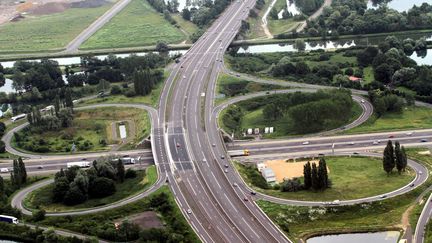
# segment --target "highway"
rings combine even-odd
[[[426,199],[425,204],[425,205],[417,222],[417,223],[414,236],[414,241],[412,242],[420,243],[424,243],[425,241],[424,237],[425,235],[425,230],[426,226],[431,218],[432,218],[432,194],[430,194],[430,196]]]

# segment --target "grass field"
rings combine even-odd
[[[374,115],[367,121],[364,124],[343,133],[349,134],[360,133],[374,132],[403,130],[416,129],[421,129],[432,128],[432,116],[431,109],[423,107],[407,107],[400,113],[389,113],[382,116],[378,118]]]
[[[165,228],[170,228],[170,230],[184,237],[184,242],[191,242],[196,243],[200,242],[198,238],[191,227],[187,222],[177,205],[172,194],[167,186],[163,186],[149,196],[132,203],[113,209],[91,214],[67,217],[48,217],[39,223],[46,226],[53,226],[89,235],[97,235],[103,225],[112,225],[114,221],[127,218],[128,216],[150,210],[156,211],[165,224]],[[172,210],[168,211],[167,212],[166,207],[162,210],[157,207],[162,205],[151,206],[153,200],[157,198],[162,194],[168,195],[167,196],[168,203],[172,206]]]
[[[67,211],[86,208],[90,208],[110,204],[143,191],[155,183],[157,179],[157,172],[155,166],[151,166],[144,171],[137,171],[137,177],[135,178],[126,179],[123,183],[116,183],[116,192],[112,195],[104,198],[94,199],[90,199],[81,204],[73,206],[67,206],[61,203],[56,203],[52,202],[52,190],[55,185],[52,184],[31,192],[24,201],[25,208],[34,209],[39,207],[49,212],[62,211]]]
[[[120,109],[109,107],[77,111],[72,126],[58,131],[46,131],[42,133],[36,133],[29,131],[20,131],[25,140],[19,143],[15,141],[12,142],[13,146],[21,150],[25,150],[33,152],[39,152],[36,145],[44,146],[48,148],[48,153],[63,153],[68,152],[74,142],[78,152],[85,151],[85,152],[94,151],[104,151],[110,149],[109,145],[118,144],[118,140],[113,138],[112,129],[112,123],[120,121],[130,121],[135,129],[134,134],[130,133],[129,136],[133,136],[129,143],[121,146],[134,146],[150,134],[150,121],[147,112],[136,108]],[[84,146],[86,141],[92,144],[87,148]],[[100,143],[101,140],[105,140],[106,144]]]
[[[182,14],[172,14],[173,19],[176,20],[177,23],[180,27],[187,35],[187,36],[191,36],[194,33],[199,29],[195,24],[190,21],[185,20],[181,15]],[[191,43],[190,39],[187,43]]]
[[[278,190],[268,189],[267,190],[256,188],[255,189],[269,195],[287,199],[306,200],[318,201],[349,200],[377,195],[392,191],[403,186],[408,184],[415,176],[413,172],[409,170],[401,175],[395,172],[388,177],[382,167],[382,159],[365,157],[328,157],[326,160],[329,171],[329,178],[332,182],[332,187],[322,192],[303,191],[295,192],[282,192]],[[240,173],[248,184],[252,185],[252,180],[248,177],[244,165],[237,164]]]
[[[15,53],[20,51],[33,52],[54,50],[59,50],[63,48],[88,26],[111,7],[111,4],[95,8],[71,8],[62,13],[58,13],[49,15],[37,16],[28,16],[24,19],[17,22],[9,23],[0,26],[0,53]]]
[[[298,22],[297,22],[292,19],[282,19],[274,20],[270,18],[268,18],[268,27],[271,34],[275,36],[276,35],[288,32],[290,31],[298,25]]]
[[[179,43],[187,38],[180,30],[172,25],[159,13],[151,7],[147,1],[143,0],[134,0],[107,24],[86,41],[79,49],[96,49],[111,48],[130,47],[154,45],[159,41],[164,41],[168,43]]]
[[[266,1],[263,7],[258,13],[258,17],[254,18],[249,17],[247,20],[248,23],[249,21],[250,27],[250,28],[246,36],[247,39],[253,39],[266,38],[266,36],[263,28],[262,27],[262,18],[269,6],[272,1],[270,0]]]

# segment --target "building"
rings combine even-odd
[[[261,173],[264,178],[265,179],[267,183],[275,183],[276,181],[276,177],[274,171],[270,168],[265,168],[261,170]]]
[[[353,76],[349,76],[349,80],[353,82],[362,82],[362,78],[357,77]]]
[[[267,167],[266,166],[264,163],[258,163],[257,166],[258,171],[260,172]]]

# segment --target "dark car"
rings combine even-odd
[[[255,191],[251,191],[250,194],[252,195],[256,195],[256,192]]]

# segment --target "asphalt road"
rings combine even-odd
[[[62,52],[64,53],[72,53],[78,51],[79,46],[83,43],[100,29],[122,10],[132,1],[130,0],[119,0],[113,7],[106,12],[95,21],[83,31],[76,37],[66,46],[66,50]]]
[[[414,238],[413,242],[420,243],[425,243],[425,238],[424,240],[426,226],[431,218],[432,218],[432,193],[427,199],[427,200],[419,218],[417,222],[416,228],[415,231]]]

